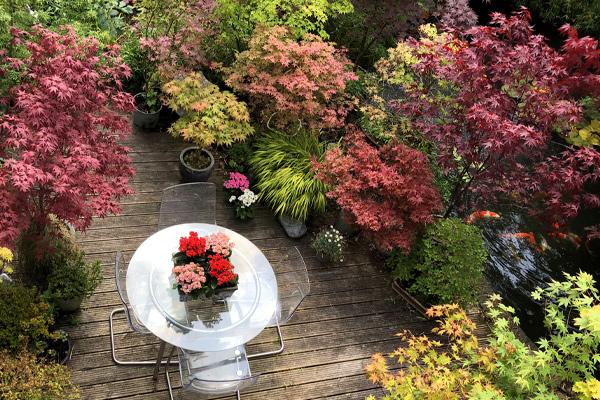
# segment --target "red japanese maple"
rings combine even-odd
[[[596,207],[600,205],[598,197],[584,192],[585,184],[600,180],[600,154],[595,149],[567,146],[564,138],[581,118],[582,111],[578,101],[582,96],[598,96],[600,92],[600,67],[598,41],[590,38],[581,38],[568,26],[562,30],[569,35],[561,52],[551,49],[542,36],[533,34],[528,11],[523,10],[510,17],[493,13],[491,26],[472,28],[465,32],[470,38],[468,42],[451,33],[421,40],[410,39],[400,44],[398,54],[411,54],[417,62],[410,62],[410,76],[403,80],[406,98],[397,100],[396,110],[411,120],[413,126],[436,144],[440,161],[455,186],[447,212],[502,200],[527,208],[535,215],[544,214],[556,223],[573,216],[584,206]],[[389,76],[394,63],[382,62],[383,73]]]
[[[61,28],[58,33],[38,26],[33,28],[31,35],[14,31],[14,41],[27,49],[28,55],[19,60],[9,59],[3,67],[6,71],[15,70],[21,74],[21,82],[10,90],[5,103],[9,105],[6,114],[0,116],[0,157],[5,160],[0,169],[0,243],[11,243],[25,230],[41,233],[46,225],[50,214],[70,223],[78,229],[85,229],[91,222],[92,215],[101,216],[119,211],[118,198],[131,192],[127,182],[133,171],[127,151],[118,141],[130,133],[130,124],[124,112],[131,111],[133,104],[133,98],[121,90],[121,80],[129,76],[130,70],[122,63],[115,45],[102,50],[95,39],[80,39],[71,28]]]
[[[380,250],[388,250],[397,247],[406,252],[410,250],[416,234],[425,224],[433,221],[433,214],[441,210],[441,202],[439,194],[434,185],[427,159],[424,154],[401,143],[389,143],[378,149],[367,143],[363,133],[355,128],[350,128],[345,137],[345,153],[339,147],[328,151],[323,162],[314,164],[317,178],[334,188],[326,195],[334,199],[340,207],[364,232]]]
[[[344,124],[345,118],[354,105],[345,91],[347,81],[358,79],[351,69],[351,63],[342,52],[316,35],[307,35],[299,43],[293,34],[285,27],[276,26],[272,28],[257,28],[250,42],[249,49],[239,54],[234,64],[228,71],[227,83],[237,91],[249,95],[265,121],[271,121],[274,126],[285,128],[291,125],[298,125],[299,121],[315,129],[340,127]]]

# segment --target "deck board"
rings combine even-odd
[[[237,221],[225,201],[223,191],[217,190],[217,223],[234,230],[249,238],[270,258],[276,257],[277,249],[297,245],[306,260],[313,290],[288,324],[282,327],[286,342],[286,351],[279,356],[251,361],[253,373],[262,373],[257,385],[242,394],[244,400],[286,399],[291,400],[321,399],[338,400],[362,399],[368,395],[379,391],[365,378],[364,369],[372,353],[389,351],[399,344],[393,333],[410,328],[415,334],[427,333],[433,325],[411,309],[391,290],[388,274],[380,269],[377,262],[371,261],[365,248],[354,245],[345,257],[345,262],[338,265],[328,265],[317,258],[308,245],[307,238],[299,241],[288,239],[268,208],[260,207],[254,220],[246,222]],[[95,219],[92,226],[79,239],[90,260],[101,260],[105,277],[94,295],[84,303],[80,312],[73,317],[79,322],[68,330],[74,341],[73,357],[70,363],[76,383],[81,386],[82,398],[88,400],[112,399],[149,400],[168,399],[164,375],[160,376],[155,392],[152,377],[152,368],[120,366],[114,364],[111,359],[108,320],[109,311],[120,304],[114,285],[114,253],[119,249],[129,256],[146,237],[156,231],[161,189],[179,182],[177,161],[179,152],[186,145],[163,134],[138,132],[127,141],[137,173],[132,182],[135,193],[122,200],[123,214]],[[157,349],[157,340],[151,337],[130,332],[124,318],[117,318],[115,328],[119,352],[125,357],[152,359]],[[276,333],[268,328],[247,346],[250,353],[263,351],[275,345]],[[220,189],[223,179],[222,170],[218,167],[211,178]]]

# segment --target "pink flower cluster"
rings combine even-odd
[[[206,237],[206,245],[213,253],[220,254],[224,256],[228,256],[235,244],[230,241],[229,237],[225,233],[221,232],[216,232]]]
[[[206,278],[204,269],[201,265],[192,262],[184,265],[176,266],[172,270],[176,277],[176,281],[179,286],[180,284],[181,290],[185,293],[191,293],[193,290],[202,288],[202,284],[206,283]]]
[[[237,172],[229,172],[229,180],[225,181],[223,186],[227,189],[240,189],[242,192],[248,189],[250,184],[248,178],[244,174]]]

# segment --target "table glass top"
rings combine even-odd
[[[185,224],[174,226],[161,230],[150,237],[137,249],[130,262],[127,274],[127,290],[130,303],[137,317],[151,332],[168,343],[193,351],[217,351],[232,348],[247,342],[257,335],[271,320],[276,310],[277,296],[277,283],[271,266],[260,250],[246,238],[228,229],[214,225],[204,224]],[[234,271],[239,277],[237,287],[221,291],[208,298],[204,297],[194,299],[183,295],[173,286],[174,280],[171,257],[178,249],[179,238],[188,235],[191,230],[203,236],[216,232],[225,232],[235,244],[230,260],[234,266]]]

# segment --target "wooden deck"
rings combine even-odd
[[[223,191],[217,190],[217,223],[240,233],[251,240],[268,255],[269,250],[298,245],[306,261],[312,286],[311,292],[288,324],[282,327],[287,349],[279,356],[251,361],[252,372],[262,374],[257,385],[241,393],[244,400],[297,399],[363,399],[367,395],[377,391],[365,377],[364,368],[373,353],[390,351],[400,343],[393,334],[405,328],[417,333],[428,332],[433,325],[413,312],[390,288],[389,275],[370,260],[364,248],[352,245],[342,265],[328,265],[318,260],[307,244],[307,240],[293,241],[287,238],[270,211],[265,208],[259,208],[254,219],[247,222],[238,222],[223,198]],[[152,377],[152,367],[119,366],[113,363],[110,352],[108,317],[111,310],[120,306],[114,283],[114,253],[122,249],[128,258],[145,238],[156,231],[161,190],[165,187],[179,183],[178,154],[185,144],[172,139],[166,133],[136,133],[129,142],[137,174],[131,183],[136,193],[123,200],[123,214],[95,220],[92,226],[79,240],[90,259],[100,259],[104,268],[104,281],[75,317],[78,323],[69,330],[74,342],[73,358],[70,362],[76,383],[81,386],[82,399],[168,400],[164,375],[160,375],[155,392]],[[131,333],[124,318],[116,323],[117,346],[123,358],[153,359],[159,346],[152,338]],[[266,329],[248,345],[249,353],[271,349],[275,346],[276,333]],[[216,170],[212,178],[219,188],[223,179],[223,170]]]

